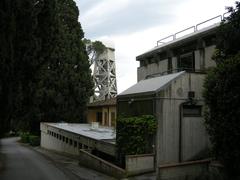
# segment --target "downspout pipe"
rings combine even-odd
[[[182,108],[183,106],[186,102],[182,103],[181,103],[179,107],[179,149],[178,153],[179,151],[178,158],[179,163],[182,162],[182,155],[181,157],[182,151]]]

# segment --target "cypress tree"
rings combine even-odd
[[[35,3],[31,0],[23,0],[19,1],[9,0],[2,0],[0,3],[0,40],[1,44],[0,49],[0,98],[1,120],[2,128],[1,132],[6,131],[10,128],[10,122],[15,118],[17,109],[22,102],[22,99],[24,99],[24,93],[30,94],[31,89],[29,88],[29,84],[34,76],[34,63],[32,60],[36,58],[37,50],[37,44],[35,40],[35,32],[37,28],[37,9],[35,9]]]
[[[82,40],[84,35],[78,20],[79,13],[76,5],[73,0],[40,0],[36,1],[30,0],[23,0],[19,1],[11,0],[4,0],[0,2],[0,62],[0,93],[1,99],[0,103],[1,115],[1,130],[15,127],[34,132],[39,132],[39,121],[55,121],[80,122],[84,120],[84,114],[89,96],[92,94],[92,89],[93,85],[90,72],[87,54]]]
[[[78,122],[84,122],[84,115],[89,97],[92,93],[92,89],[93,85],[89,67],[88,58],[83,41],[84,34],[78,21],[78,16],[79,14],[78,9],[74,1],[70,0],[62,0],[57,2],[56,8],[57,10],[57,23],[58,29],[56,33],[56,40],[53,45],[53,50],[44,68],[44,73],[41,79],[39,90],[40,100],[41,121],[55,121]]]

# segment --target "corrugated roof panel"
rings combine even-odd
[[[185,73],[185,71],[181,71],[181,72],[170,74],[154,78],[148,79],[147,79],[140,81],[136,84],[132,86],[126,90],[119,94],[119,96],[131,94],[145,93],[150,92],[154,92],[158,91],[173,80],[180,76],[181,75]]]

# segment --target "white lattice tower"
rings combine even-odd
[[[112,48],[106,48],[106,50],[101,54],[92,62],[93,68],[94,91],[94,96],[93,96],[90,101],[92,102],[97,101],[109,99],[115,97],[116,97],[117,93],[116,75],[115,58],[115,53],[114,55],[115,50]]]

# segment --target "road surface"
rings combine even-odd
[[[5,156],[5,166],[4,170],[0,173],[0,180],[74,180],[79,179],[70,174],[65,173],[57,167],[56,166],[52,161],[46,158],[42,155],[32,150],[17,143],[18,138],[7,138],[1,140],[2,146],[1,150],[0,148],[1,153]]]

